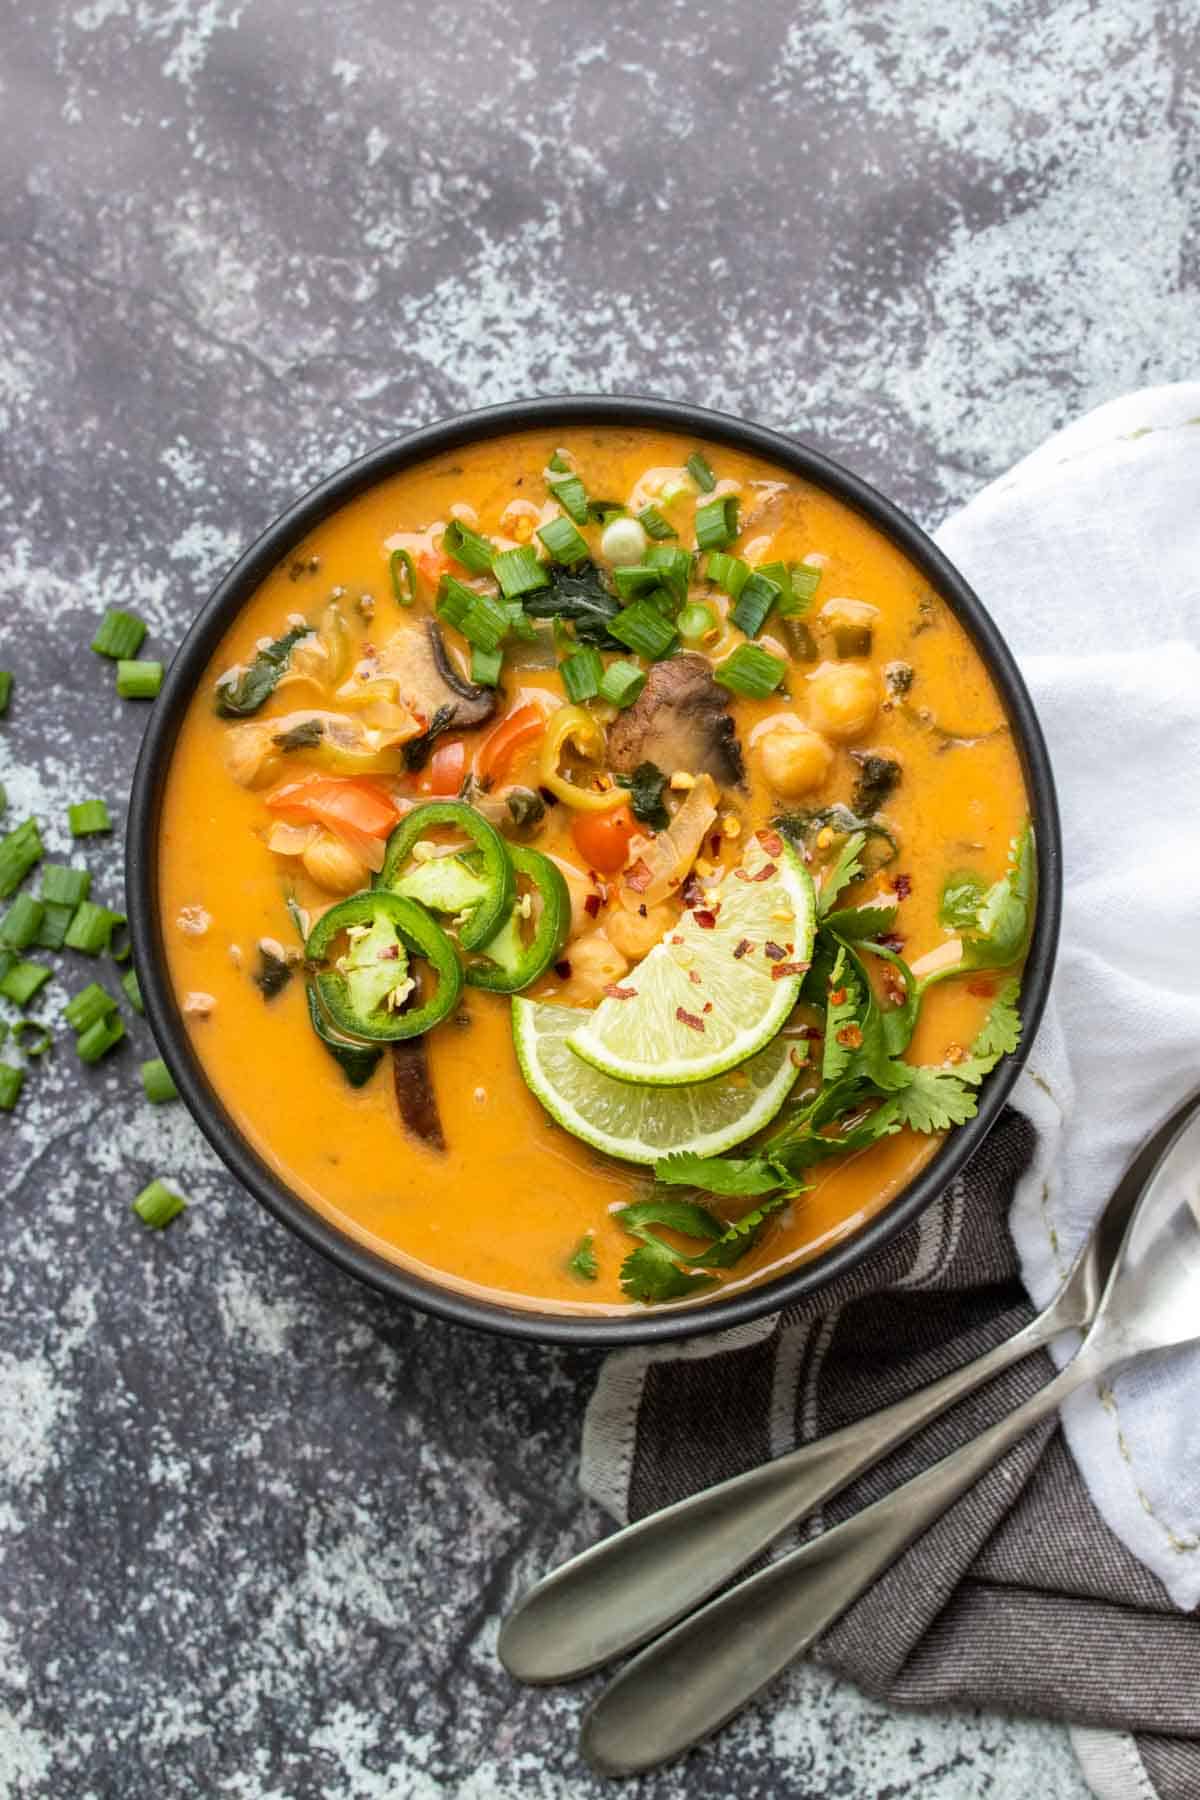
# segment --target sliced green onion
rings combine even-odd
[[[478,685],[495,687],[499,681],[504,659],[503,652],[500,648],[489,650],[473,644],[471,660],[471,681]]]
[[[800,563],[791,565],[789,570],[790,584],[779,610],[785,616],[800,616],[808,610],[820,584],[822,572],[820,567]]]
[[[69,1027],[76,1032],[83,1032],[98,1020],[105,1018],[117,1010],[117,1001],[101,986],[94,982],[89,984],[73,997],[62,1009],[62,1017]]]
[[[474,590],[468,587],[452,575],[446,574],[441,578],[436,603],[438,617],[456,628],[460,628],[463,619],[467,616],[477,596]]]
[[[680,547],[657,545],[650,546],[645,555],[645,565],[656,570],[673,594],[678,605],[682,606],[686,601],[692,570],[692,555]]]
[[[49,901],[42,901],[43,917],[33,944],[38,948],[57,950],[62,948],[76,909],[73,905]]]
[[[553,560],[561,564],[571,565],[588,557],[589,551],[587,543],[570,518],[561,516],[551,520],[544,526],[539,528],[537,534]]]
[[[135,657],[146,635],[148,629],[144,621],[134,614],[120,609],[109,609],[104,615],[91,646],[92,650],[115,660],[123,660]]]
[[[12,1112],[17,1104],[24,1082],[24,1069],[0,1061],[0,1111]]]
[[[741,559],[723,552],[718,552],[708,556],[705,571],[708,580],[722,589],[735,600],[739,597],[752,572],[750,565]]]
[[[153,1104],[161,1104],[178,1098],[178,1091],[164,1061],[160,1057],[141,1063],[141,1078],[146,1099]]]
[[[743,643],[713,671],[715,680],[737,694],[750,698],[764,698],[775,690],[785,678],[787,664],[755,644]]]
[[[558,667],[568,699],[574,704],[596,697],[599,693],[604,672],[603,661],[598,651],[593,646],[584,646],[564,660]]]
[[[68,807],[68,821],[71,834],[76,837],[110,831],[113,825],[106,803],[100,799],[91,799]]]
[[[453,559],[476,575],[490,575],[493,566],[494,548],[487,538],[467,526],[457,519],[452,519],[447,526],[442,538],[442,550]]]
[[[571,466],[557,449],[549,457],[546,465],[549,469],[558,473],[566,474],[571,472]]]
[[[503,603],[488,594],[475,595],[472,604],[458,624],[458,628],[471,644],[488,651],[496,650],[510,629],[509,613]]]
[[[6,714],[11,696],[13,677],[10,671],[0,670],[0,716]]]
[[[716,485],[716,478],[706,458],[700,451],[695,451],[688,457],[686,467],[693,480],[702,492],[712,492]]]
[[[26,1006],[50,977],[52,972],[48,966],[30,961],[16,961],[0,978],[0,994],[20,1007]]]
[[[645,672],[637,665],[623,660],[617,660],[608,666],[601,679],[599,687],[599,697],[622,710],[635,702],[644,687],[647,679]]]
[[[393,595],[398,604],[405,607],[411,606],[417,598],[417,579],[415,567],[412,557],[406,550],[396,549],[389,556],[389,571]]]
[[[538,641],[538,631],[534,621],[526,613],[520,601],[500,601],[509,619],[509,635],[522,642],[533,643]]]
[[[97,1020],[78,1035],[76,1042],[76,1050],[81,1062],[88,1065],[95,1064],[125,1036],[124,1024],[119,1015],[114,1012]]]
[[[145,1010],[138,979],[136,972],[131,969],[122,978],[121,984],[129,1003],[139,1015],[144,1015]]]
[[[49,1050],[53,1041],[52,1034],[43,1022],[22,1018],[14,1023],[12,1032],[14,1043],[29,1058],[39,1057]],[[29,1041],[24,1037],[26,1033],[31,1034]]]
[[[611,571],[612,580],[621,598],[627,600],[640,597],[650,593],[662,583],[662,571],[648,563],[644,563],[615,566]]]
[[[4,783],[0,783],[0,814],[7,808],[7,794],[3,784]]]
[[[511,599],[550,585],[549,576],[531,545],[523,545],[516,548],[496,553],[493,564],[493,571],[505,597]]]
[[[91,875],[88,870],[55,864],[45,864],[42,873],[40,896],[42,901],[75,906],[89,896]]]
[[[160,1179],[156,1179],[143,1189],[132,1204],[132,1209],[146,1226],[153,1229],[162,1229],[186,1209],[186,1201],[179,1195],[166,1187]]]
[[[731,621],[749,637],[757,636],[772,608],[780,598],[782,590],[777,582],[769,578],[760,570],[755,570],[744,586],[730,614]]]
[[[19,885],[29,871],[41,858],[43,849],[36,820],[27,819],[0,840],[0,898],[7,898]]]
[[[125,916],[99,904],[87,900],[82,902],[76,911],[64,941],[64,946],[88,955],[99,955],[109,948],[113,931],[116,926],[125,923]]]
[[[661,541],[678,537],[678,533],[654,504],[649,504],[636,515],[650,539]]]
[[[724,549],[736,539],[739,531],[739,503],[736,495],[728,494],[713,500],[698,508],[695,517],[696,545],[702,552]]]
[[[117,663],[116,686],[119,697],[126,699],[152,699],[158,696],[163,680],[164,666],[161,661],[121,659]]]
[[[684,641],[696,642],[701,640],[718,625],[716,614],[710,606],[698,602],[686,605],[677,617],[676,627]]]
[[[556,452],[551,458],[547,466],[556,473],[562,474],[565,479],[548,482],[550,492],[575,524],[582,525],[588,522],[590,507],[584,484],[571,470],[563,458]]]
[[[0,921],[0,943],[13,950],[22,950],[29,946],[38,935],[44,915],[44,904],[25,891],[19,895]]]
[[[657,660],[670,653],[678,641],[674,626],[649,599],[639,599],[626,607],[609,622],[608,628],[612,636],[649,660]]]

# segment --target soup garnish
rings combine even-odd
[[[979,1084],[1018,1040],[1017,986],[1034,913],[1035,861],[1018,761],[1001,705],[964,631],[899,552],[832,496],[736,451],[608,428],[489,441],[380,485],[319,527],[248,603],[189,712],[168,780],[160,871],[173,978],[198,1054],[249,1137],[297,1189],[375,1246],[454,1282],[534,1305],[608,1307],[685,1300],[820,1250],[887,1202],[951,1128],[973,1116]]]

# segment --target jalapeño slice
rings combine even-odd
[[[510,915],[515,893],[513,867],[505,841],[489,822],[462,801],[429,802],[413,809],[395,826],[388,839],[384,864],[373,882],[375,891],[395,889],[414,845],[421,839],[423,833],[435,827],[453,827],[469,839],[480,858],[479,877],[485,892],[458,930],[459,941],[465,950],[476,950],[490,941]]]
[[[420,904],[380,888],[355,895],[326,911],[310,933],[305,949],[306,960],[317,968],[313,980],[319,1000],[334,1025],[353,1036],[377,1041],[405,1039],[425,1033],[451,1012],[462,990],[462,973],[452,942]],[[400,1010],[411,989],[407,952],[427,959],[437,979],[434,993],[422,1003]],[[338,935],[344,932],[355,932],[350,949],[335,966],[322,968]],[[370,944],[370,954],[364,958],[357,947]]]

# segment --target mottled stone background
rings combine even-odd
[[[1199,349],[1196,0],[799,0],[728,7],[628,0],[397,0],[9,0],[0,14],[0,661],[19,681],[0,747],[11,817],[34,809],[62,852],[67,801],[98,792],[121,814],[141,721],[85,646],[104,603],[130,602],[152,622],[152,653],[170,652],[213,579],[292,494],[383,437],[470,404],[562,389],[638,390],[691,398],[796,431],[854,464],[929,524],[1077,411],[1131,387],[1195,374]],[[223,1175],[178,1106],[151,1113],[137,1095],[143,1026],[125,1052],[84,1073],[64,1040],[0,1135],[0,1795],[78,1800],[342,1800],[599,1794],[573,1753],[578,1696],[516,1692],[493,1659],[497,1613],[520,1582],[601,1528],[575,1492],[578,1431],[595,1359],[490,1342],[405,1313],[355,1287],[289,1238]],[[1064,1733],[991,1718],[898,1717],[803,1669],[710,1751],[636,1790],[657,1800],[774,1795],[1015,1800],[1082,1793]],[[192,1195],[188,1217],[160,1239],[141,1232],[127,1210],[133,1192],[161,1172]],[[117,839],[88,850],[103,897],[120,897]],[[68,957],[40,1010],[51,1016],[88,972]],[[1036,570],[1013,569],[1039,604]]]

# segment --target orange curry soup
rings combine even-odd
[[[305,936],[348,895],[370,892],[390,836],[416,805],[461,795],[509,843],[548,855],[563,876],[569,907],[552,960],[522,997],[579,1009],[580,1017],[637,989],[641,961],[681,918],[720,909],[721,881],[776,869],[784,853],[819,894],[853,837],[862,852],[828,911],[875,904],[878,951],[861,951],[878,1015],[902,1006],[905,963],[922,977],[953,961],[975,899],[1003,876],[1028,812],[1018,755],[994,686],[963,629],[897,548],[836,498],[782,470],[722,446],[636,429],[569,429],[486,441],[391,478],[322,524],[263,583],[223,640],[185,718],[167,781],[158,873],[169,970],[197,1054],[229,1114],[278,1177],[343,1230],[393,1261],[475,1294],[562,1311],[630,1310],[735,1289],[814,1256],[879,1212],[939,1147],[940,1130],[905,1123],[855,1150],[801,1160],[789,1183],[762,1199],[712,1196],[702,1186],[669,1191],[705,1207],[721,1228],[762,1206],[737,1255],[716,1267],[688,1261],[712,1247],[652,1221],[660,1271],[667,1259],[677,1275],[648,1293],[621,1270],[646,1239],[629,1231],[620,1209],[653,1194],[653,1168],[600,1153],[554,1120],[524,1080],[513,1043],[513,999],[466,983],[448,1014],[418,1037],[354,1042],[358,1086],[312,1026]],[[727,1152],[735,1159],[770,1153],[770,1138],[831,1086],[824,1074],[827,1025],[842,1032],[841,1065],[861,1054],[844,977],[835,991],[828,965],[794,973],[795,944],[763,945],[801,986],[779,1044],[786,1044],[792,1090],[773,1122]],[[970,1048],[1011,971],[993,966],[934,981],[923,992],[908,1062],[950,1073],[970,1066]],[[429,828],[408,871],[454,861],[456,880],[484,881],[475,844],[444,824]],[[369,1014],[386,1031],[435,996],[429,965],[409,956],[414,986],[385,995]],[[505,598],[487,559],[524,549],[506,568],[554,584],[511,598],[504,634],[488,649]],[[869,1084],[818,1129],[851,1140],[888,1100]],[[510,907],[520,950],[548,904],[541,890],[519,880]],[[554,757],[550,786],[544,755],[557,714],[569,704],[591,717]],[[426,915],[461,959],[471,907]],[[695,1054],[709,1003],[696,981],[696,1010],[674,1036]],[[619,623],[638,601],[666,624],[649,647],[634,625]],[[753,644],[748,690],[713,677]],[[363,933],[337,941],[325,967],[350,971]],[[677,849],[668,834],[685,807],[703,829]],[[561,666],[586,651],[573,676],[584,695],[573,702]],[[656,546],[688,554],[672,563],[645,561]],[[562,610],[551,617],[563,569],[581,579],[561,584]],[[800,934],[785,905],[780,936]]]

